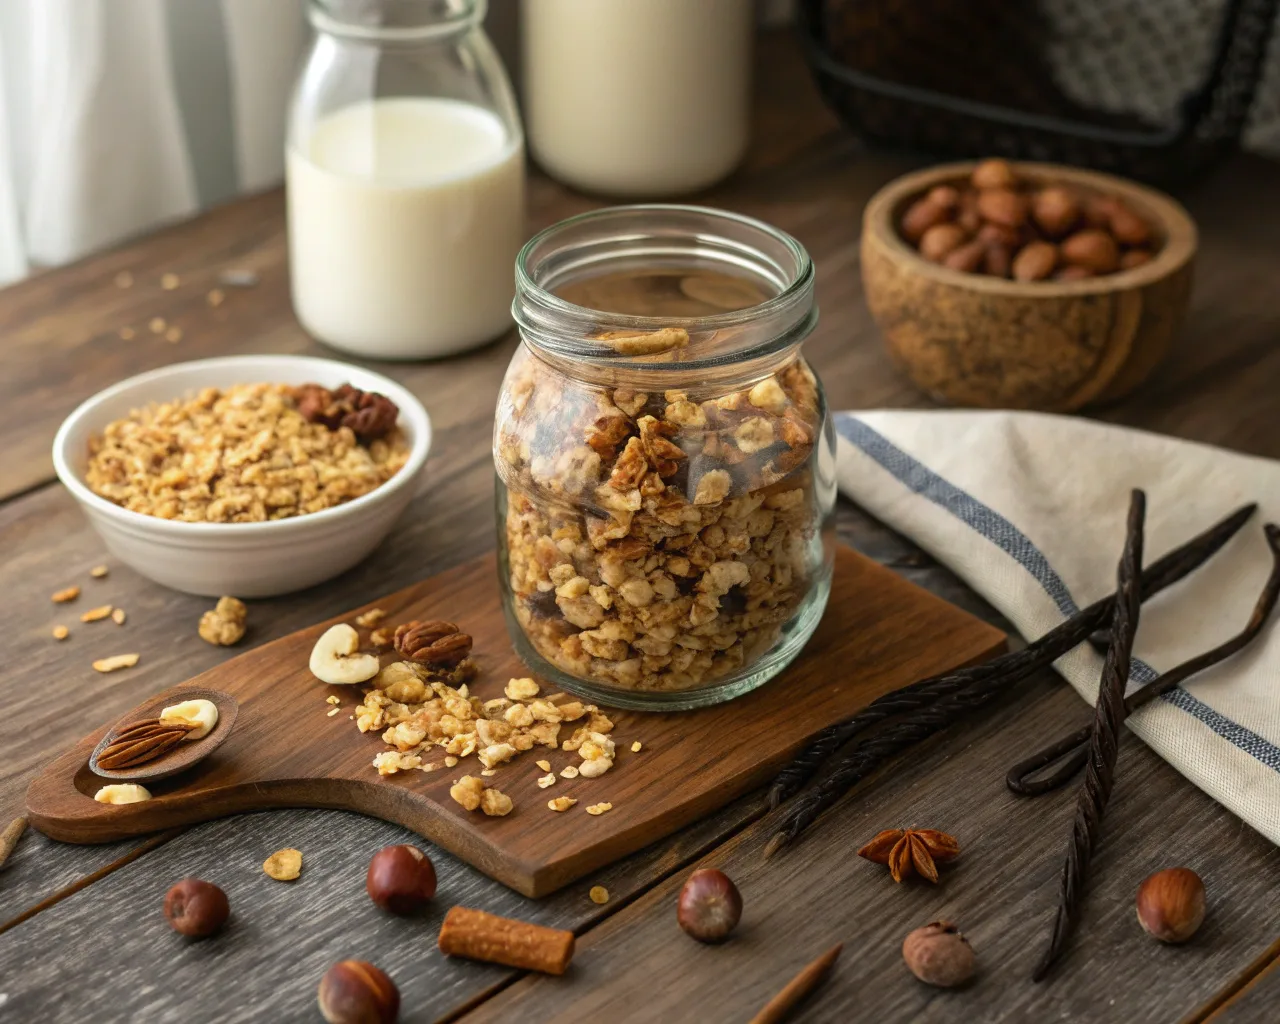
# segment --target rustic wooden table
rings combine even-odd
[[[374,849],[413,838],[400,828],[338,811],[290,811],[233,818],[142,841],[69,848],[29,832],[0,876],[0,1021],[313,1020],[315,983],[331,961],[351,955],[379,962],[401,985],[405,1019],[744,1021],[802,965],[838,940],[846,950],[831,979],[800,1017],[805,1020],[1128,1021],[1272,1020],[1280,943],[1280,854],[1130,737],[1122,746],[1119,779],[1080,931],[1062,968],[1046,985],[1028,979],[1049,922],[1073,797],[1069,791],[1029,803],[1008,794],[1002,776],[1013,756],[1088,719],[1087,708],[1055,675],[1043,674],[994,712],[956,727],[869,780],[792,851],[766,864],[760,858],[771,820],[757,794],[539,903],[519,897],[437,850],[441,906],[423,920],[390,919],[363,894],[364,867]],[[60,749],[156,690],[232,656],[199,640],[194,625],[209,602],[163,590],[116,564],[103,581],[86,578],[105,551],[51,473],[50,443],[59,422],[79,400],[125,376],[168,362],[239,352],[327,353],[299,329],[288,300],[282,196],[276,190],[0,292],[0,593],[7,594],[0,693],[0,811],[16,814],[32,772]],[[1135,396],[1097,416],[1256,454],[1280,457],[1276,396],[1280,387],[1280,171],[1243,156],[1183,196],[1204,233],[1193,306],[1173,356]],[[822,321],[807,349],[836,409],[927,404],[889,365],[862,299],[858,269],[859,212],[874,188],[911,166],[906,160],[864,153],[821,105],[789,37],[763,44],[754,148],[743,171],[702,200],[762,218],[795,234],[817,259]],[[387,544],[338,582],[283,599],[251,603],[249,644],[271,640],[491,548],[490,410],[516,339],[510,335],[480,351],[441,363],[380,366],[424,399],[437,429],[427,488]],[[444,908],[457,902],[576,930],[581,947],[570,977],[554,980],[440,957],[433,942]],[[1212,912],[1196,941],[1183,949],[1157,946],[1134,923],[1131,896],[1149,871],[1175,864],[1192,866],[1207,878]],[[941,887],[890,884],[852,852],[876,830],[915,822],[961,835],[966,851]],[[722,948],[701,947],[676,932],[673,896],[695,862],[724,866],[741,886],[747,909],[739,938]],[[954,994],[925,989],[901,965],[898,945],[906,931],[941,916],[961,922],[983,966],[975,985]],[[109,623],[53,642],[51,592],[73,582],[128,611],[127,648],[144,653],[138,668],[104,677],[91,670]],[[838,513],[841,537],[909,578],[995,622],[999,618],[943,568],[845,502]],[[214,879],[230,894],[234,922],[219,940],[187,946],[170,932],[159,911],[165,889],[185,874]],[[531,228],[598,205],[535,174],[531,186]],[[266,853],[290,845],[306,851],[306,874],[292,887],[265,881],[259,867]],[[260,281],[210,308],[204,296],[224,269],[252,269]],[[148,329],[155,316],[182,329],[175,344]],[[586,898],[595,883],[613,894],[603,907]],[[161,290],[160,274],[179,274],[178,289]]]

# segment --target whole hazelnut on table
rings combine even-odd
[[[975,972],[976,958],[971,946],[955,925],[946,921],[934,922],[910,932],[904,941],[902,949],[904,961],[913,974],[922,982],[937,987],[951,988],[964,984]]]
[[[322,978],[318,991],[318,1004],[322,1014],[329,1024],[391,1024],[397,1019],[400,1001],[399,991],[387,974],[372,964],[364,961],[348,960],[334,964]]]
[[[1148,877],[1139,888],[1136,901],[1137,917],[1143,928],[1154,938],[1167,943],[1180,943],[1188,940],[1196,933],[1204,919],[1206,907],[1204,885],[1199,876],[1189,869],[1180,867],[1162,870]]]
[[[229,902],[223,890],[211,883],[193,877],[183,879],[171,887],[166,895],[164,903],[164,914],[172,928],[178,933],[191,938],[205,938],[219,931],[229,916]]]
[[[411,845],[393,845],[381,849],[371,859],[366,878],[366,888],[373,902],[383,909],[396,914],[405,915],[415,913],[428,903],[436,892],[437,880],[433,866],[423,851]]]
[[[742,911],[742,898],[737,888],[724,872],[714,869],[700,869],[691,874],[682,889],[678,900],[677,919],[681,928],[694,939],[706,943],[718,943],[724,941],[738,924]]]

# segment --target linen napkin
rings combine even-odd
[[[1261,524],[1280,521],[1280,463],[1202,445],[1076,418],[1031,413],[879,411],[836,414],[838,482],[842,493],[946,564],[1007,617],[1028,640],[1037,638],[1086,605],[1113,592],[1131,488],[1147,491],[1145,563],[1149,563],[1247,502],[1256,501],[1260,510],[1225,548],[1185,580],[1143,604],[1129,690],[1238,633],[1245,625],[1273,564]],[[1280,626],[1273,623],[1246,649],[1137,711],[1127,722],[1128,728],[1195,784],[1276,843],[1280,843]],[[1090,704],[1096,697],[1103,657],[1085,643],[1058,661],[1055,667]],[[1026,754],[1058,737],[1029,735]]]

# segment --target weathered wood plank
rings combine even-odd
[[[1280,928],[1280,912],[1269,895],[1280,880],[1280,851],[1185,781],[1131,737],[1122,746],[1117,785],[1094,866],[1083,923],[1060,969],[1045,985],[1028,979],[1047,934],[1075,795],[1069,790],[1031,802],[1013,796],[1004,788],[1003,773],[1021,752],[1088,716],[1077,696],[1047,676],[988,719],[970,723],[900,759],[849,799],[796,847],[767,863],[761,857],[772,819],[764,818],[701,862],[723,868],[742,889],[745,908],[740,934],[722,947],[702,947],[681,934],[675,922],[675,898],[687,872],[681,872],[589,933],[582,942],[571,981],[526,977],[464,1018],[468,1024],[516,1019],[569,1022],[596,1018],[608,1007],[634,1007],[629,1021],[746,1020],[804,964],[839,940],[846,952],[801,1020],[1033,1021],[1169,1021],[1198,1005],[1271,943]],[[1182,863],[1202,873],[1209,891],[1210,914],[1199,936],[1185,947],[1165,947],[1146,937],[1134,919],[1133,900],[1139,882],[1153,870]],[[855,857],[856,849],[880,829],[910,825],[939,828],[958,837],[963,853],[937,888],[918,882],[894,885],[885,868]],[[970,988],[950,993],[928,989],[908,974],[899,947],[907,931],[940,917],[958,922],[976,949],[982,970]]]
[[[748,797],[667,841],[630,857],[539,902],[521,897],[397,826],[339,811],[297,811],[240,816],[199,826],[0,936],[0,989],[9,997],[3,1008],[11,1019],[59,1024],[88,1020],[222,1022],[313,1019],[316,984],[332,961],[349,958],[368,959],[390,973],[402,993],[401,1022],[432,1021],[504,984],[514,973],[498,966],[445,959],[434,947],[440,923],[449,906],[460,904],[581,932],[669,872],[673,872],[763,809],[759,799]],[[427,848],[438,875],[438,894],[429,912],[407,920],[383,913],[366,897],[364,878],[370,856],[383,845],[411,842]],[[194,875],[221,885],[229,897],[233,917],[223,935],[201,943],[190,943],[171,932],[162,914],[163,894],[180,878]],[[303,874],[294,884],[272,881],[260,867],[270,853],[286,846],[303,851]],[[586,894],[595,883],[609,888],[610,903],[599,907]]]
[[[29,826],[0,873],[0,929],[4,927],[18,915],[70,886],[91,873],[111,864],[138,847],[142,840],[131,839],[96,847],[89,851],[50,840]]]

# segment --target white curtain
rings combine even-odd
[[[308,39],[302,0],[0,0],[0,284],[14,281],[37,265],[62,263],[244,191],[265,188],[282,178],[284,128],[289,94]]]

